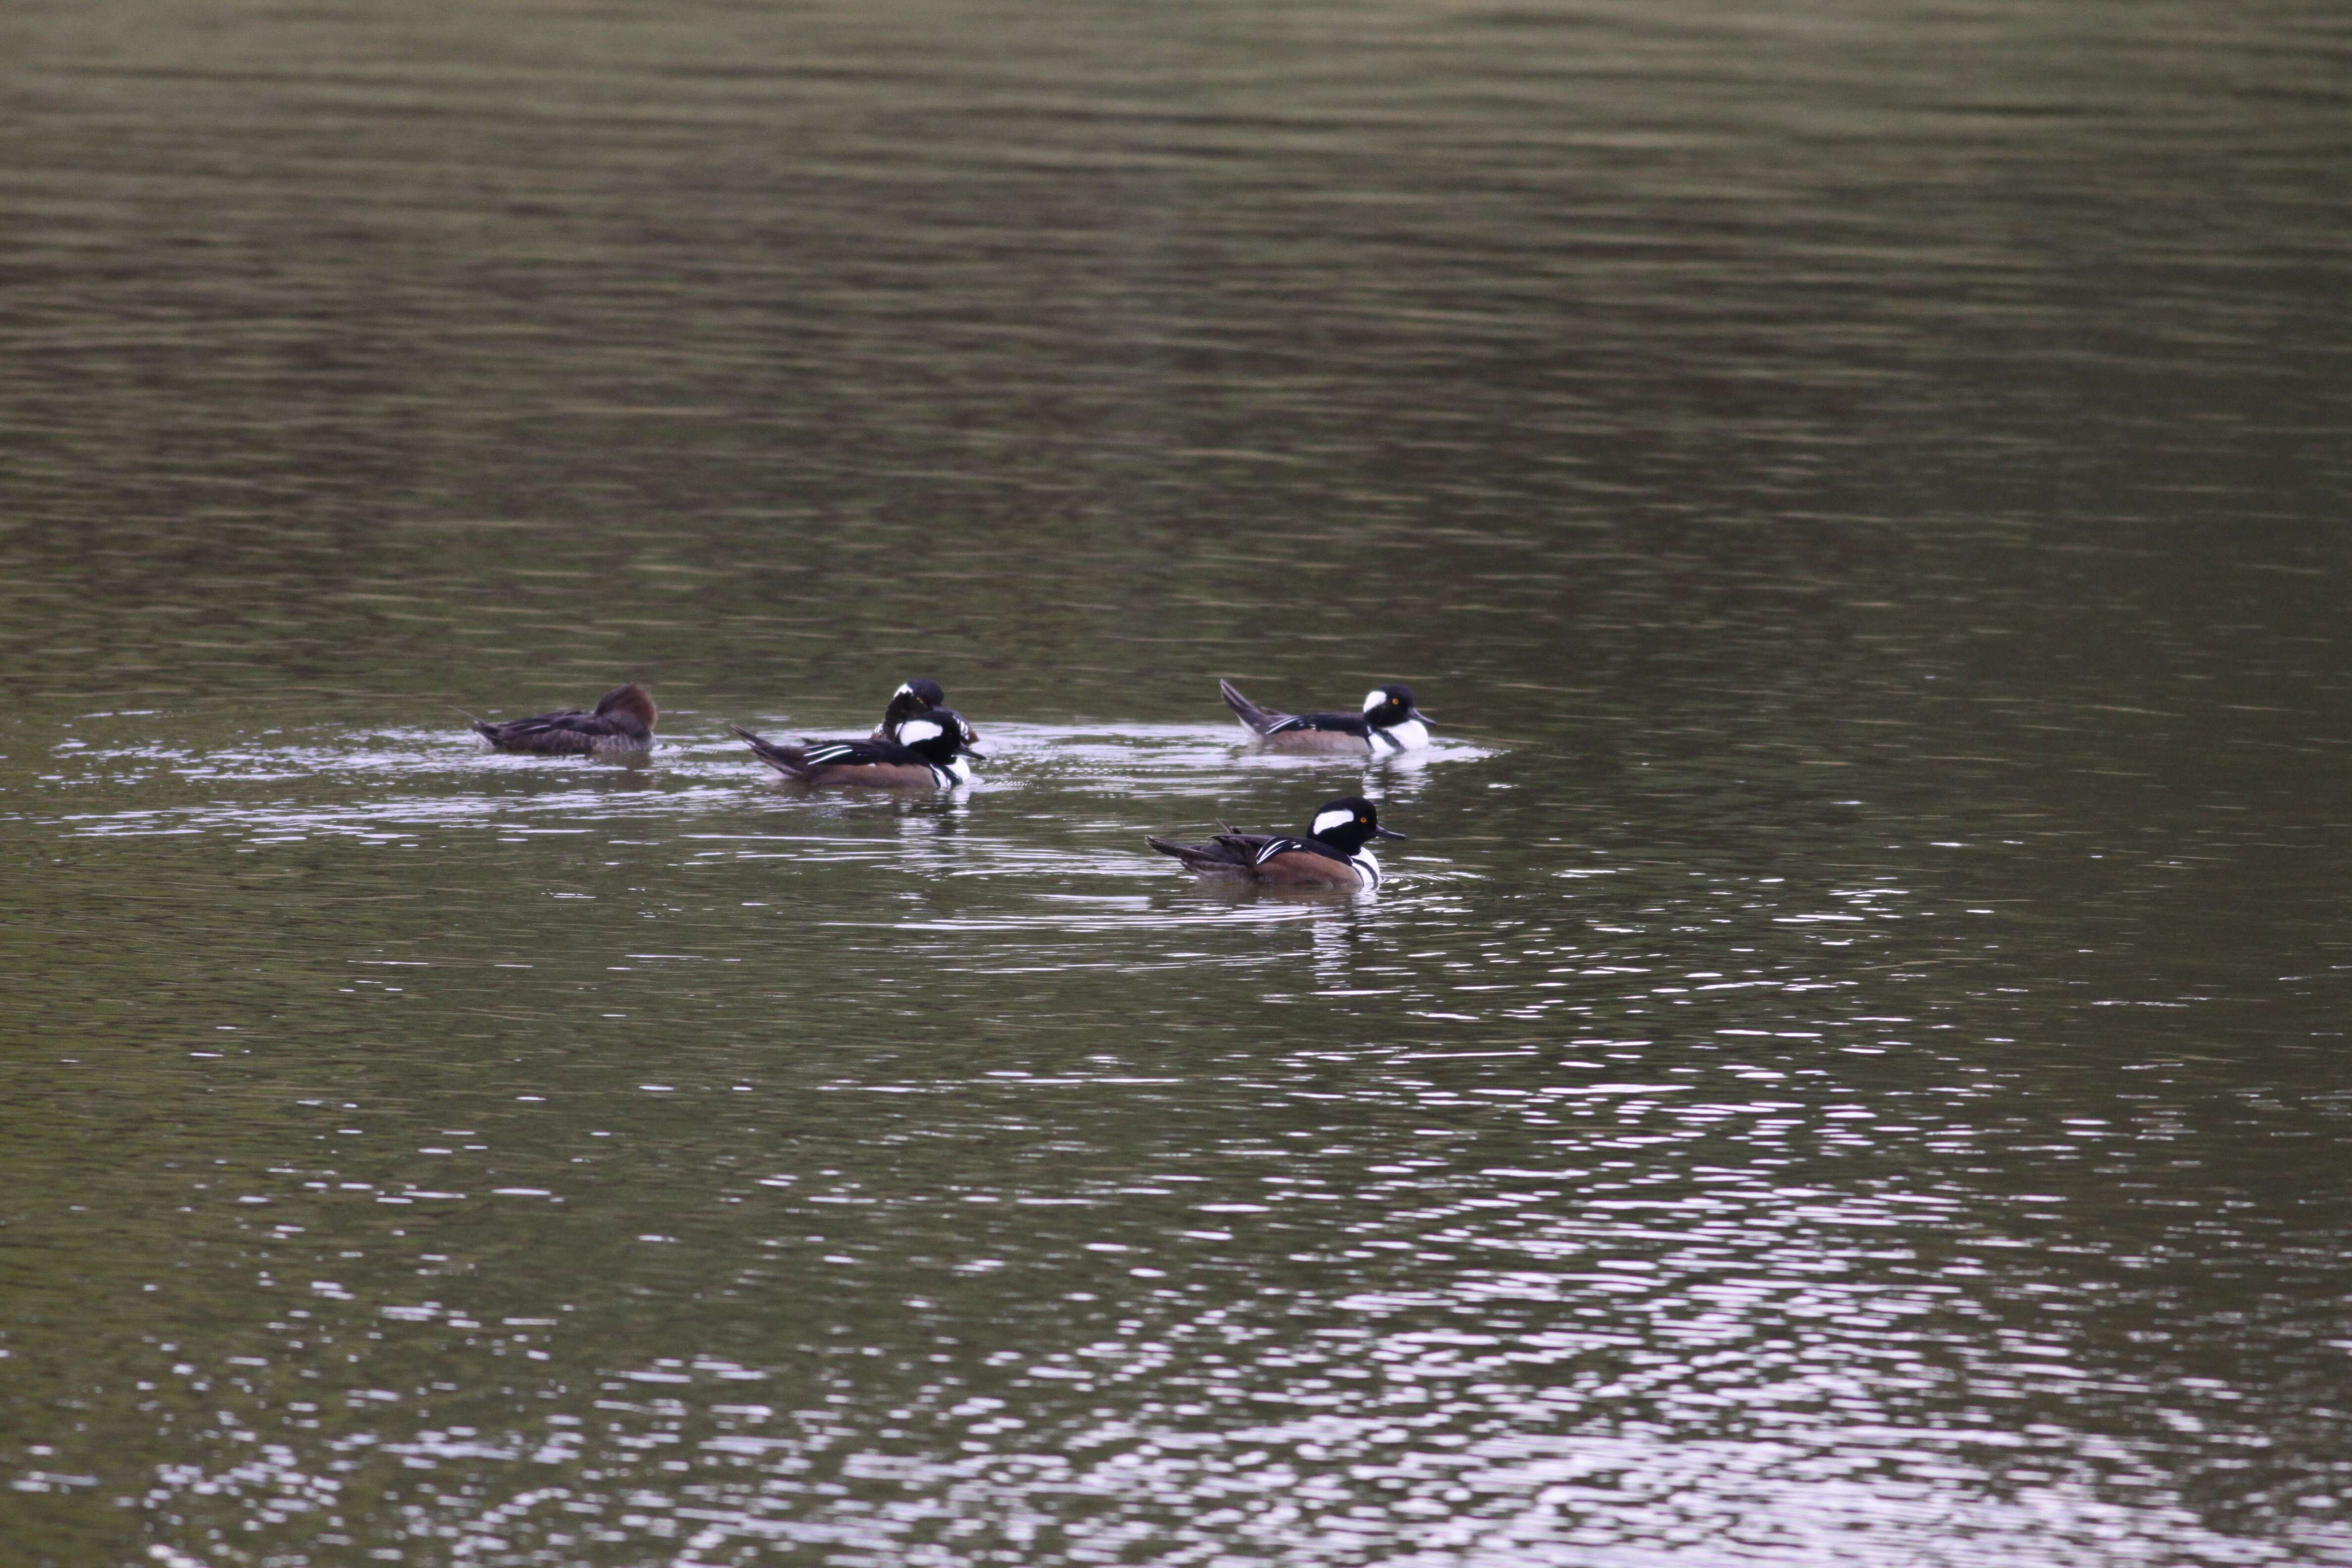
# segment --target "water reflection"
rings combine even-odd
[[[372,1542],[516,1561],[658,1551],[695,1562],[802,1546],[864,1561],[1255,1553],[1306,1561],[1582,1561],[1595,1553],[1910,1563],[1931,1539],[1949,1562],[2295,1559],[2341,1552],[2327,1476],[2256,1445],[2255,1402],[2298,1398],[2246,1364],[2299,1365],[2325,1328],[2285,1309],[2329,1269],[2333,1218],[2257,1250],[2214,1209],[2243,1168],[2216,1117],[2249,1117],[2247,1152],[2321,1125],[2275,1094],[2224,1113],[2240,1080],[2137,1021],[2210,1006],[2057,961],[2014,908],[2039,864],[1969,819],[1921,839],[1906,813],[1845,796],[1823,866],[1787,863],[1778,818],[1731,835],[1664,786],[1645,798],[1654,842],[1616,847],[1549,832],[1566,801],[1500,752],[1444,752],[1411,777],[1431,826],[1379,897],[1304,900],[1200,884],[1146,859],[1139,840],[1173,795],[1237,797],[1253,817],[1338,786],[1187,731],[1018,728],[1000,777],[945,796],[778,792],[722,742],[687,738],[643,769],[512,767],[419,734],[358,744],[83,745],[12,796],[42,842],[138,847],[163,900],[205,896],[219,851],[327,855],[269,897],[332,922],[259,992],[214,986],[200,1039],[131,1016],[128,1038],[169,1048],[199,1120],[128,1129],[102,1101],[79,1116],[119,1131],[107,1163],[19,1186],[173,1213],[183,1237],[120,1255],[108,1274],[138,1518],[178,1552],[231,1534],[317,1553]],[[53,1435],[17,1473],[23,1496],[71,1502],[121,1470]],[[430,919],[402,915],[380,858],[402,843],[488,880],[438,883]],[[2262,1510],[2211,1494],[2232,1457],[2261,1464]],[[52,1206],[25,1230],[33,1252],[73,1245],[80,1211]],[[268,961],[278,943],[246,939],[211,916],[216,952]],[[62,1300],[37,1272],[19,1299]]]

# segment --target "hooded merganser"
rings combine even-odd
[[[543,754],[605,754],[649,752],[658,711],[644,685],[632,682],[604,694],[592,711],[568,709],[507,721],[490,722],[468,717],[473,730],[497,750]]]
[[[901,742],[928,737],[919,731],[912,735],[904,735],[900,732],[908,721],[928,715],[935,710],[945,706],[944,691],[938,681],[926,678],[919,678],[901,684],[894,692],[882,721],[871,735],[871,740]]]
[[[1332,799],[1318,810],[1306,837],[1222,832],[1209,844],[1181,844],[1149,836],[1150,847],[1180,859],[1187,868],[1206,875],[1232,876],[1270,885],[1369,889],[1379,887],[1382,876],[1377,861],[1363,847],[1373,837],[1403,838],[1408,836],[1379,826],[1374,805],[1360,796]]]
[[[968,723],[952,710],[936,706],[919,719],[907,721],[900,730],[905,741],[863,739],[815,742],[796,745],[773,743],[740,726],[730,727],[749,743],[758,757],[785,777],[812,784],[950,788],[970,783],[973,773],[967,758],[981,757],[971,747],[979,737]],[[916,737],[915,731],[929,726],[932,732]]]
[[[1365,752],[1376,756],[1391,756],[1428,746],[1428,718],[1417,710],[1411,689],[1402,684],[1384,684],[1365,695],[1360,713],[1322,712],[1291,715],[1258,707],[1241,694],[1230,682],[1220,679],[1221,695],[1244,725],[1252,731],[1267,748],[1287,752]]]

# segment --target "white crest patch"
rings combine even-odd
[[[1312,823],[1311,831],[1318,837],[1332,829],[1356,821],[1355,813],[1349,809],[1333,809],[1318,814]]]
[[[937,739],[944,732],[941,724],[928,719],[914,719],[907,721],[899,728],[899,743],[909,745],[919,742]]]
[[[1381,690],[1375,689],[1367,693],[1362,702],[1362,710],[1368,713],[1377,710],[1388,701],[1387,694]]]
[[[909,683],[903,683],[893,692],[893,697],[905,696],[913,696]]]

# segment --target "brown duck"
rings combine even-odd
[[[527,718],[496,722],[469,718],[472,729],[499,751],[560,755],[641,753],[650,751],[657,710],[645,686],[633,681],[603,695],[593,710],[561,710]]]

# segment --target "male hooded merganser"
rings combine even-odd
[[[896,742],[926,738],[922,731],[910,735],[902,735],[901,731],[909,720],[924,716],[945,705],[944,690],[938,681],[926,678],[919,678],[901,684],[893,694],[881,722],[872,733],[871,739]]]
[[[1380,826],[1372,803],[1352,795],[1327,802],[1316,814],[1307,837],[1222,832],[1207,844],[1181,844],[1149,836],[1146,842],[1152,847],[1180,859],[1189,869],[1207,875],[1230,876],[1272,885],[1370,889],[1379,887],[1382,877],[1377,860],[1363,848],[1371,838],[1403,838],[1408,836]]]
[[[493,722],[469,718],[473,730],[497,750],[547,754],[605,754],[649,752],[658,711],[644,685],[632,682],[604,694],[593,711],[568,709],[507,721]]]
[[[1243,696],[1230,682],[1220,679],[1220,690],[1227,705],[1268,749],[1291,752],[1356,752],[1386,757],[1428,746],[1428,718],[1417,710],[1411,689],[1399,683],[1378,687],[1364,697],[1360,713],[1322,712],[1291,715],[1260,708]]]
[[[773,743],[740,726],[730,726],[762,761],[785,777],[812,784],[950,788],[970,783],[973,773],[967,759],[981,756],[971,748],[979,737],[970,725],[951,709],[938,707],[901,726],[903,741],[864,739],[817,742],[795,745]],[[918,736],[915,731],[928,728],[933,732]]]

